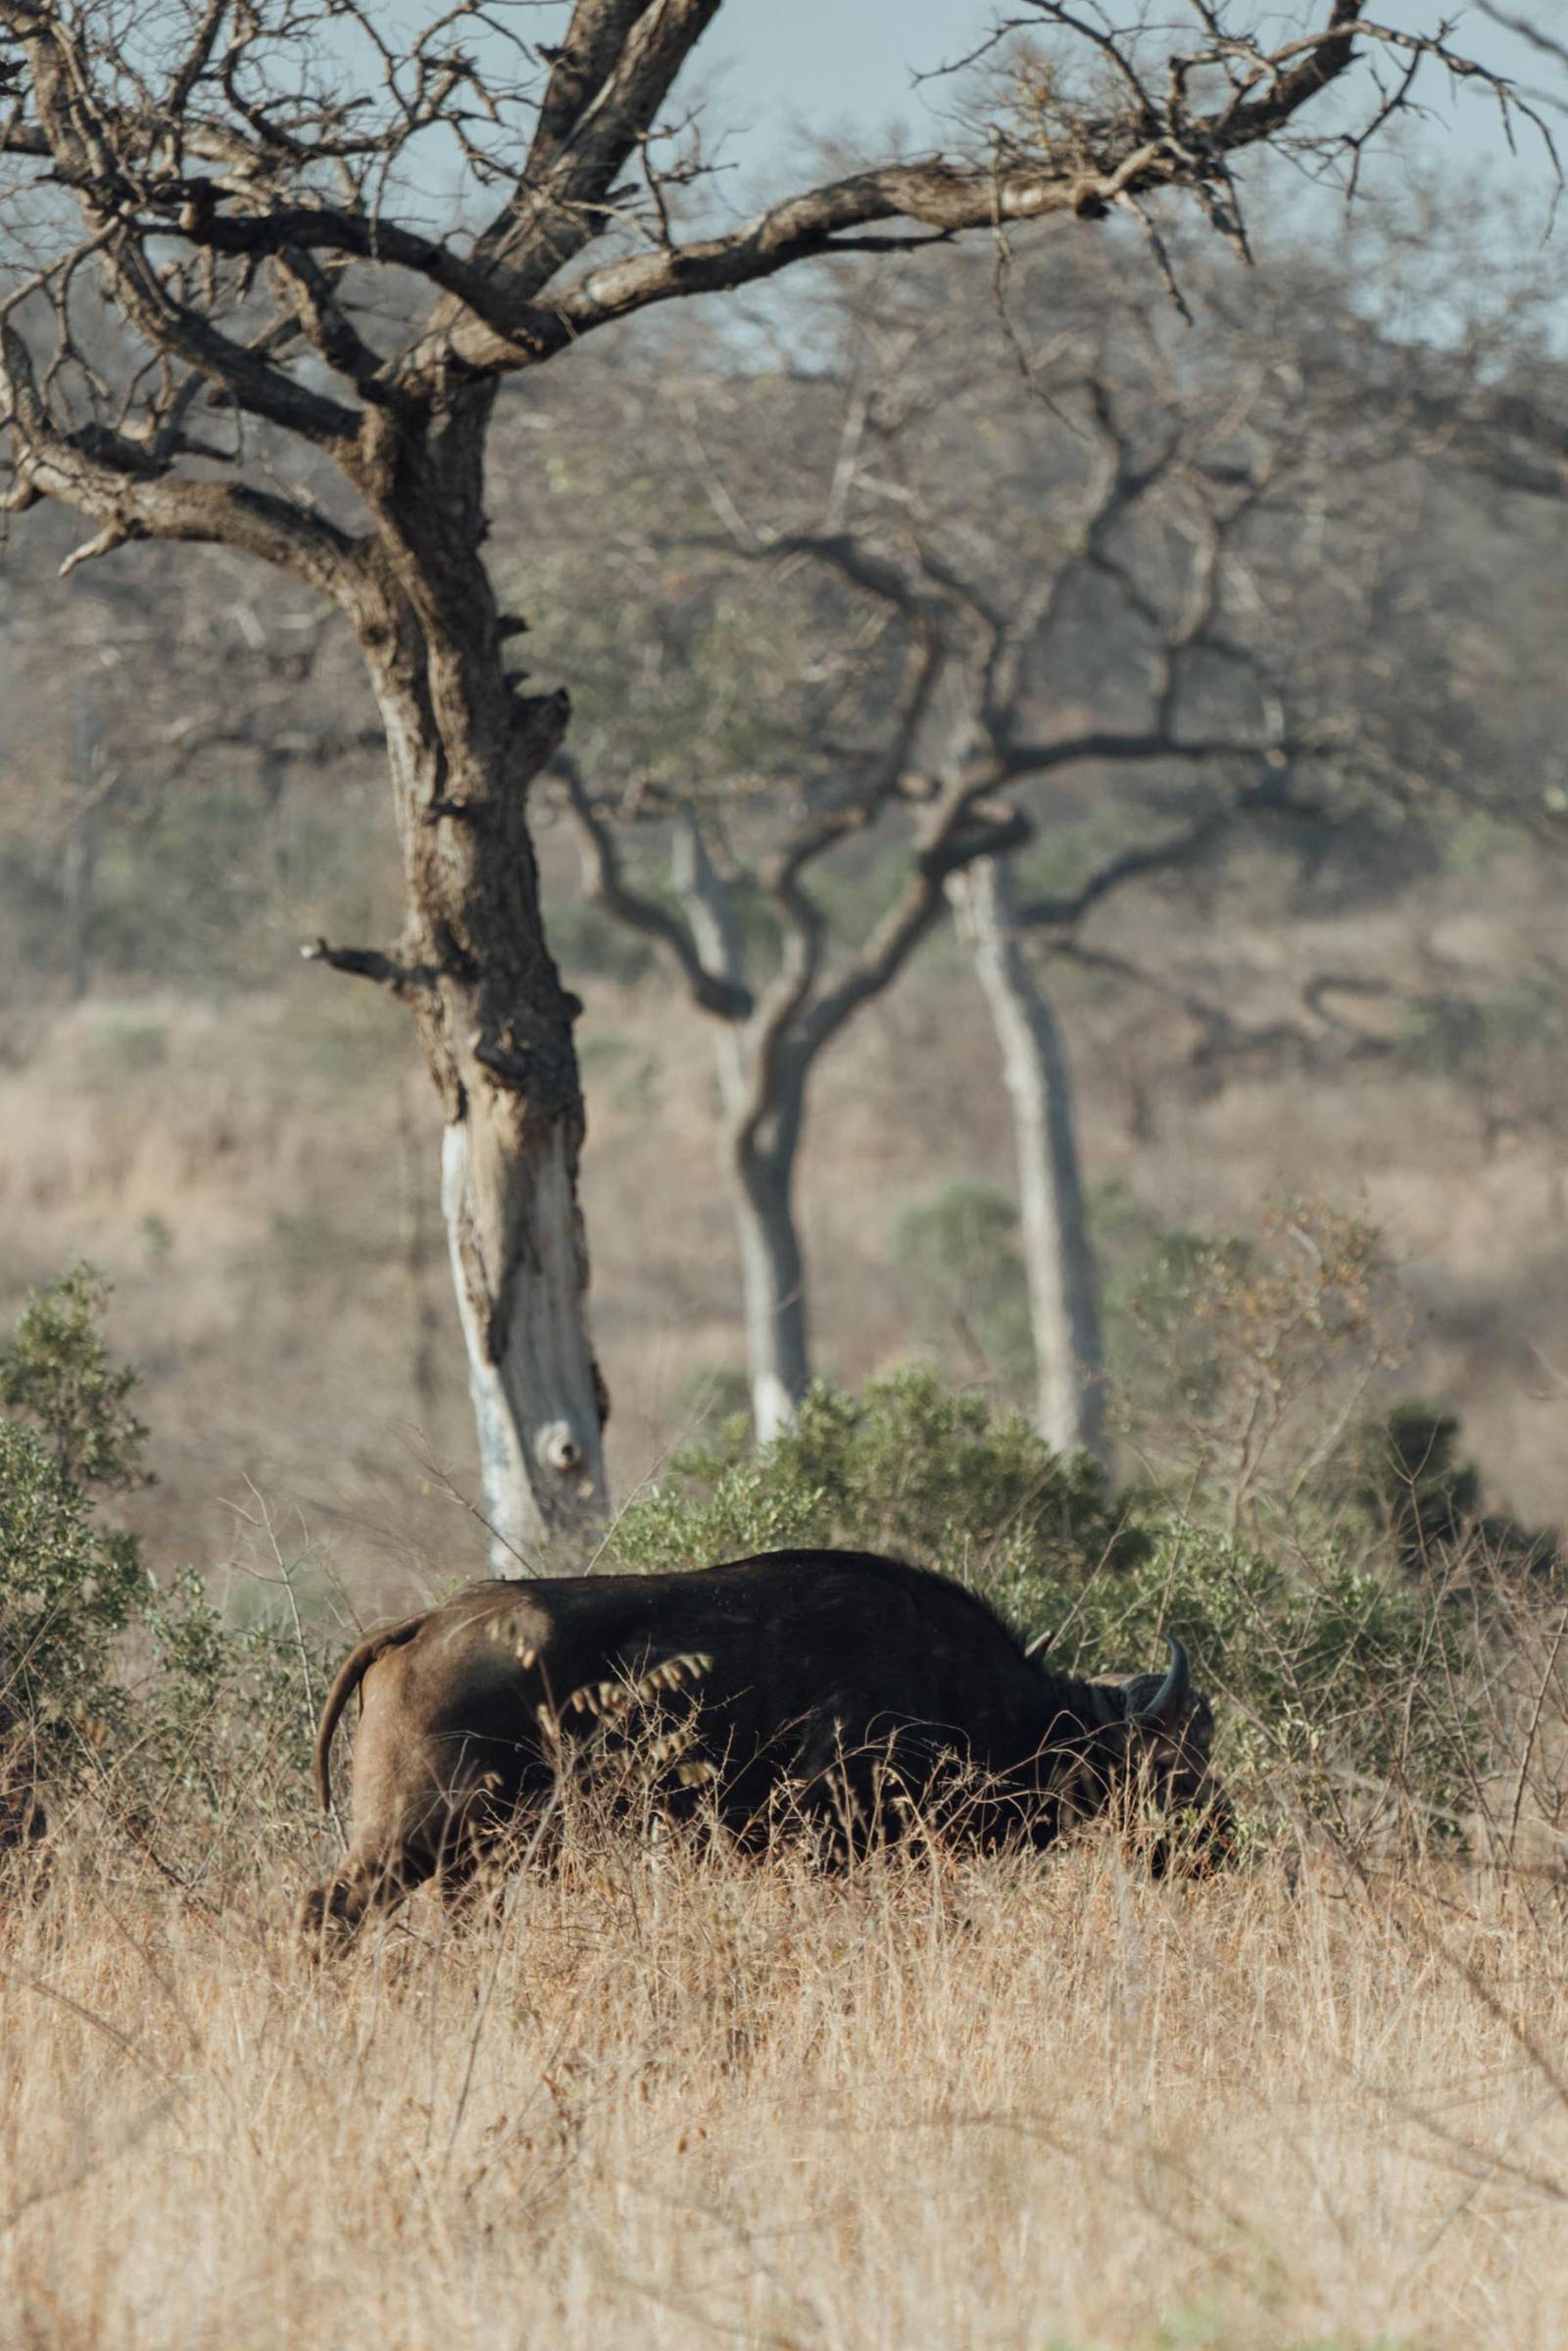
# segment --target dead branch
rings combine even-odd
[[[430,966],[406,964],[375,950],[333,947],[320,937],[302,945],[299,952],[303,960],[320,962],[335,970],[367,979],[387,988],[402,1000],[434,987],[440,975]]]
[[[749,1020],[755,1005],[751,991],[706,964],[690,930],[669,909],[627,884],[613,831],[589,792],[577,761],[564,749],[558,752],[551,770],[562,782],[583,838],[585,882],[593,899],[618,919],[663,947],[681,972],[695,1004],[728,1022]]]

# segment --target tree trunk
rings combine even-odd
[[[792,1143],[785,1154],[732,1149],[736,1219],[741,1256],[750,1387],[757,1443],[766,1444],[792,1425],[810,1377],[804,1267],[791,1198],[795,1147]]]
[[[478,1437],[485,1515],[491,1531],[491,1573],[573,1573],[582,1563],[573,1536],[593,1541],[606,1512],[599,1379],[586,1329],[587,1253],[575,1194],[581,1126],[544,1106],[522,1102],[511,1088],[491,1088],[480,1074],[442,1133],[442,1200]]]
[[[792,1061],[782,1058],[767,1101],[760,1101],[756,1019],[745,1023],[725,1022],[715,1035],[715,1058],[722,1116],[719,1167],[732,1193],[741,1263],[748,1372],[756,1441],[765,1445],[791,1425],[810,1378],[804,1262],[793,1208],[793,1182],[804,1120],[804,1089]],[[697,824],[684,818],[675,832],[674,875],[704,965],[736,987],[744,984],[744,967],[728,891],[712,864]]]
[[[477,448],[471,434],[449,470],[409,493],[395,519],[402,546],[368,575],[356,622],[386,734],[403,851],[406,919],[400,960],[340,953],[338,962],[384,980],[411,1005],[443,1110],[442,1200],[477,1430],[492,1574],[572,1573],[599,1536],[608,1509],[601,1428],[608,1406],[588,1334],[588,1258],[576,1189],[585,1119],[571,1028],[582,1006],[564,990],[544,937],[536,862],[526,817],[526,790],[561,740],[565,697],[527,697],[505,674],[499,619],[477,548],[483,536]]]
[[[1025,1259],[1037,1368],[1037,1419],[1042,1434],[1059,1452],[1086,1450],[1105,1460],[1104,1373],[1096,1266],[1087,1227],[1070,1069],[1054,1015],[1016,935],[1010,869],[1006,859],[982,858],[950,881],[948,890],[965,930],[999,1039],[1013,1117]]]

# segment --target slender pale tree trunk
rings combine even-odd
[[[1009,859],[987,857],[949,880],[948,890],[967,938],[999,1039],[1015,1133],[1021,1222],[1037,1370],[1037,1418],[1042,1435],[1059,1451],[1085,1450],[1105,1459],[1103,1366],[1097,1271],[1087,1225],[1070,1067],[1056,1020],[1016,933]]]
[[[804,1266],[791,1197],[794,1145],[782,1151],[734,1152],[736,1221],[742,1266],[749,1373],[756,1440],[763,1445],[791,1426],[810,1378]]]
[[[804,1123],[804,1081],[796,1057],[786,1048],[765,1079],[760,1069],[755,1017],[749,1022],[723,1022],[715,1032],[715,1060],[721,1107],[720,1167],[732,1197],[741,1263],[749,1385],[757,1442],[764,1445],[790,1426],[810,1378],[805,1270],[793,1203],[793,1183]],[[744,983],[743,960],[728,890],[712,864],[699,827],[687,818],[676,829],[673,877],[705,966],[738,989]]]

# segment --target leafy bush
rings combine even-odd
[[[1055,1455],[1025,1420],[946,1389],[929,1371],[906,1369],[853,1396],[818,1383],[804,1401],[796,1427],[749,1461],[720,1445],[677,1455],[662,1486],[626,1509],[612,1539],[619,1564],[634,1570],[684,1569],[764,1548],[841,1544],[892,1550],[943,1569],[982,1592],[1020,1633],[1053,1632],[1052,1663],[1066,1672],[1120,1676],[1154,1663],[1167,1626],[1189,1644],[1200,1685],[1220,1700],[1220,1764],[1256,1809],[1298,1803],[1343,1830],[1383,1830],[1413,1803],[1427,1826],[1446,1835],[1486,1763],[1483,1728],[1462,1694],[1475,1640],[1474,1609],[1451,1581],[1414,1581],[1388,1555],[1361,1559],[1332,1541],[1283,1559],[1221,1528],[1201,1493],[1177,1509],[1151,1492],[1132,1514],[1117,1511],[1094,1461]]]
[[[29,1295],[13,1336],[0,1349],[0,1405],[35,1424],[67,1484],[97,1483],[122,1488],[145,1481],[141,1458],[147,1432],[126,1405],[137,1376],[134,1366],[110,1367],[99,1327],[108,1299],[108,1286],[94,1268],[78,1262],[43,1291]]]
[[[739,1548],[793,1543],[905,1550],[940,1565],[962,1581],[994,1585],[1058,1577],[1105,1560],[1125,1565],[1140,1543],[1110,1506],[1101,1470],[1087,1455],[1063,1460],[1018,1413],[993,1414],[981,1398],[953,1392],[925,1368],[908,1366],[853,1396],[819,1381],[804,1398],[795,1427],[779,1436],[755,1461],[740,1462],[721,1445],[675,1455],[664,1487],[634,1501],[618,1522],[613,1543],[623,1563],[638,1567],[694,1566]]]
[[[11,1753],[10,1785],[20,1776],[47,1805],[89,1788],[106,1801],[116,1822],[144,1838],[148,1823],[195,1815],[208,1833],[220,1815],[233,1826],[237,1781],[265,1771],[269,1810],[305,1795],[312,1716],[311,1660],[302,1642],[268,1624],[233,1626],[212,1606],[194,1570],[161,1591],[146,1573],[134,1534],[104,1524],[90,1490],[143,1484],[145,1430],[128,1405],[136,1369],[110,1363],[100,1330],[108,1289],[92,1268],[79,1264],[28,1299],[11,1339],[0,1351],[0,1731]]]
[[[1474,1662],[1474,1618],[1457,1590],[1439,1581],[1417,1587],[1383,1560],[1363,1561],[1333,1543],[1286,1562],[1234,1536],[1171,1512],[1148,1524],[1149,1546],[1121,1590],[1087,1593],[1071,1644],[1082,1670],[1149,1654],[1166,1625],[1188,1642],[1200,1684],[1219,1699],[1221,1769],[1256,1803],[1273,1812],[1282,1798],[1346,1833],[1386,1829],[1415,1806],[1427,1831],[1446,1838],[1475,1795],[1489,1744],[1480,1715],[1465,1695]]]
[[[36,1776],[48,1783],[75,1781],[87,1764],[128,1727],[125,1694],[113,1667],[115,1642],[136,1616],[145,1582],[133,1538],[104,1530],[95,1520],[84,1493],[35,1433],[10,1420],[0,1422],[0,1729],[10,1720],[21,1732]]]

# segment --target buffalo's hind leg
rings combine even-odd
[[[526,1788],[519,1796],[475,1807],[450,1829],[432,1883],[453,1928],[466,1928],[489,1915],[499,1915],[507,1885],[520,1870],[548,1878],[560,1867],[562,1811],[554,1795]]]
[[[330,1878],[303,1897],[298,1914],[299,1931],[309,1950],[318,1957],[327,1947],[347,1947],[373,1910],[390,1910],[435,1872],[435,1858],[420,1850],[404,1847],[370,1852],[351,1851]]]

